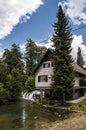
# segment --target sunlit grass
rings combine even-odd
[[[79,102],[80,103],[72,104],[69,106],[70,110],[76,110],[84,112],[86,112],[86,99],[82,99],[84,100]]]

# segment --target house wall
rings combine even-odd
[[[53,74],[53,68],[51,64],[53,63],[50,61],[45,61],[47,62],[43,62],[40,66],[38,70],[36,71],[35,78],[35,82],[36,88],[40,88],[38,89],[42,88],[46,89],[50,89],[51,84],[52,82],[51,78]],[[38,76],[42,76],[40,75],[47,75],[48,77],[48,82],[38,82]],[[79,77],[77,77],[79,76],[75,77],[74,86],[75,89],[78,89],[80,85],[79,84]],[[50,63],[50,67],[48,68],[43,68],[43,64],[45,63]],[[78,95],[77,92],[76,95]],[[76,96],[75,95],[75,97],[76,97]]]
[[[51,84],[52,82],[51,78],[53,74],[53,69],[52,62],[50,61],[46,61],[42,63],[36,72],[35,77],[35,81],[36,89],[40,89],[45,90],[46,89],[50,89]],[[73,99],[77,99],[80,95],[80,81],[79,83],[80,78],[78,74],[76,76],[75,74],[74,86],[74,90]],[[38,82],[38,77],[43,75],[47,75],[48,77],[48,81],[46,82]],[[43,68],[43,64],[45,63],[50,63],[50,67],[47,68]],[[84,90],[84,95],[86,95],[86,90]]]
[[[74,91],[73,95],[73,99],[77,99],[78,98],[80,94],[80,89],[79,91],[80,85],[79,80],[79,76],[77,74],[77,77],[75,76],[74,88],[73,92]]]
[[[44,89],[50,89],[51,83],[51,78],[53,73],[53,69],[51,61],[45,61],[47,62],[43,62],[40,66],[35,75],[35,83],[37,90],[38,88],[41,89],[43,88]],[[40,75],[47,75],[48,77],[48,82],[38,82],[38,76],[42,76]],[[45,63],[50,63],[50,67],[48,68],[43,68],[43,64]]]
[[[80,95],[80,90],[78,89],[74,89],[73,98],[73,99],[77,99]]]
[[[74,88],[79,88],[80,85],[79,81],[79,77],[75,77]]]

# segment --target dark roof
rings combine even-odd
[[[77,64],[73,62],[72,64],[74,71],[81,74],[86,75],[86,71]]]
[[[42,63],[43,61],[47,61],[47,58],[48,60],[51,54],[52,54],[52,50],[51,49],[47,49],[47,50],[42,58],[36,67],[33,72],[33,76],[35,74],[39,67]]]
[[[45,53],[41,60],[35,69],[34,68],[33,74],[35,74],[39,67],[42,63],[43,61],[47,61],[47,60],[49,57],[49,55],[50,57],[53,53],[52,49],[48,49]],[[86,75],[86,71],[77,64],[74,62],[72,64],[74,71],[80,74],[85,75]],[[48,57],[48,58],[47,59],[47,57]]]

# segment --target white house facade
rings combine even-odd
[[[51,89],[52,80],[53,70],[53,62],[52,64],[51,60],[48,60],[51,58],[45,58],[50,56],[49,53],[50,55],[50,50],[48,50],[45,54],[44,56],[36,68],[34,72],[35,76],[35,86],[37,90],[43,90],[43,91]],[[84,96],[86,93],[86,88],[85,84],[84,86],[80,84],[80,82],[85,76],[86,78],[86,71],[78,65],[76,63],[72,63],[73,68],[75,73],[74,88],[74,90],[73,88],[74,92],[73,99],[75,99],[79,97],[80,96]]]
[[[51,79],[53,74],[53,65],[51,61],[46,61],[44,62],[40,65],[38,70],[36,71],[35,76],[35,85],[37,89],[50,89],[50,88],[52,81]]]

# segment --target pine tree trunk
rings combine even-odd
[[[65,104],[65,93],[63,93],[62,96],[61,105],[64,106]]]

